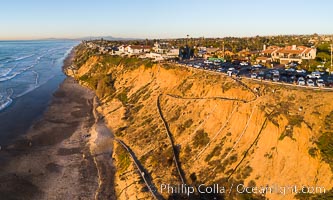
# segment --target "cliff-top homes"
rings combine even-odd
[[[269,61],[279,62],[279,63],[283,64],[287,64],[291,62],[295,62],[302,63],[302,61],[307,60],[315,59],[316,55],[316,48],[312,48],[303,46],[297,46],[295,45],[283,47],[274,46],[270,46],[266,48],[265,44],[262,53],[261,51],[261,56],[257,58],[257,62],[260,62],[265,63]]]

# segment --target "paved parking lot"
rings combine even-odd
[[[267,68],[265,66],[257,65],[250,65],[246,63],[217,62],[209,61],[203,59],[197,58],[198,59],[178,61],[178,63],[185,66],[217,72],[224,73],[230,76],[239,77],[262,81],[267,82],[272,82],[278,84],[284,84],[297,86],[318,88],[333,89],[333,75],[331,75],[327,72],[315,72],[311,73],[304,70],[298,70],[294,68],[285,69],[281,69]]]

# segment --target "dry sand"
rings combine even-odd
[[[100,143],[99,130],[103,130],[100,134],[105,138],[111,138],[111,133],[103,129],[103,122],[93,114],[94,106],[94,93],[75,82],[73,78],[67,78],[54,95],[52,102],[41,119],[33,125],[25,136],[19,139],[13,144],[2,148],[0,152],[0,199],[114,199],[114,187],[113,183],[114,169],[112,165],[110,157],[112,153],[112,145],[107,145],[109,148],[94,150],[95,143]],[[113,142],[107,140],[109,144]]]

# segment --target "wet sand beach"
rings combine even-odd
[[[102,123],[93,111],[95,94],[88,89],[81,86],[72,78],[68,77],[54,94],[53,100],[41,119],[32,125],[28,132],[12,144],[2,147],[0,154],[0,199],[101,199],[105,198],[110,199],[114,199],[113,184],[113,170],[110,158],[112,151],[112,145],[107,149],[99,150],[98,155],[95,155],[95,151],[91,144],[99,145],[94,141],[100,140],[98,131],[94,130],[95,122]],[[106,133],[100,133],[103,135],[111,135],[107,130]]]

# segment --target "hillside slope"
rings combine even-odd
[[[140,166],[133,164],[132,158],[120,143],[114,142],[113,159],[117,169],[115,180],[116,193],[119,199],[153,199],[153,192],[159,198],[181,198],[179,194],[174,194],[162,189],[163,184],[177,185],[182,183],[194,186],[202,184],[208,186],[219,185],[229,191],[231,187],[241,184],[260,187],[273,186],[316,186],[325,187],[326,193],[323,197],[331,190],[333,182],[333,151],[331,135],[333,128],[333,93],[316,90],[298,89],[289,87],[260,84],[245,80],[240,82],[221,74],[182,67],[175,64],[153,64],[149,61],[132,58],[123,58],[104,55],[95,55],[80,45],[77,49],[75,70],[68,70],[67,74],[75,77],[83,85],[95,90],[100,102],[97,109],[116,138],[126,144]],[[296,195],[290,190],[262,194],[239,194],[234,187],[229,194],[212,194],[192,195],[191,199],[216,196],[221,199],[246,199],[250,198],[287,199],[316,197],[308,194]],[[142,180],[144,176],[152,182],[148,189]],[[259,94],[253,91],[254,87],[259,88]],[[139,174],[137,167],[143,170]]]

